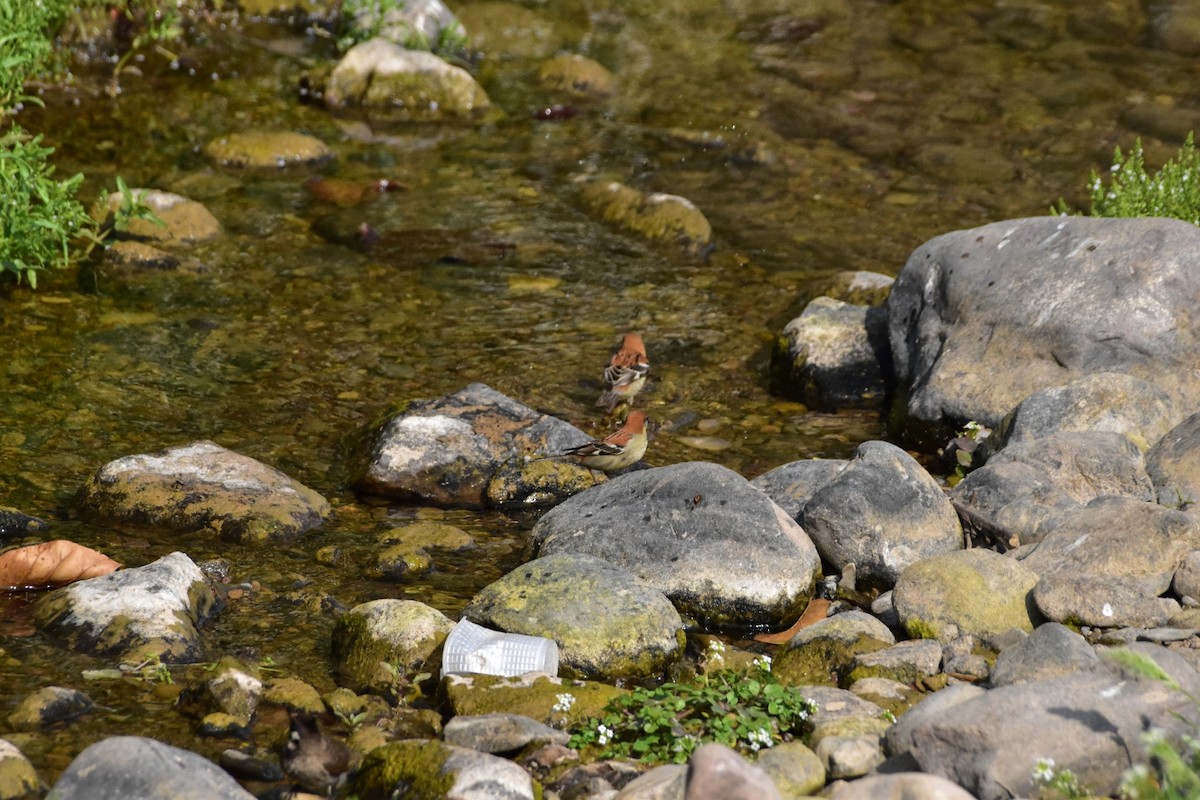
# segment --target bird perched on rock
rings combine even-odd
[[[628,332],[624,337],[621,347],[613,356],[603,375],[606,390],[597,401],[596,405],[605,407],[610,412],[621,402],[630,403],[634,397],[643,387],[650,367],[642,337],[637,332]]]
[[[285,775],[308,791],[332,797],[347,780],[352,762],[352,753],[345,743],[321,732],[314,715],[292,710],[289,714],[290,722],[288,739],[279,758]]]
[[[647,428],[647,415],[640,410],[631,411],[621,428],[601,441],[592,441],[563,452],[560,456],[572,459],[586,467],[608,473],[623,469],[637,462],[644,456],[648,444]]]

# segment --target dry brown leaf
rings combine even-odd
[[[0,554],[0,589],[14,590],[59,587],[78,581],[107,574],[119,568],[119,563],[94,550],[67,540],[56,540],[18,548]]]
[[[781,644],[790,640],[799,630],[812,625],[826,617],[830,604],[829,600],[814,597],[810,602],[797,622],[785,631],[771,634],[761,634],[754,636],[755,641],[776,644]]]

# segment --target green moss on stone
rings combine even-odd
[[[352,790],[363,800],[382,800],[402,795],[407,800],[444,800],[454,783],[454,776],[444,771],[449,752],[443,743],[436,741],[404,740],[390,743],[376,748],[366,755],[352,784]]]
[[[789,685],[801,685],[814,684],[838,686],[840,676],[849,671],[857,655],[877,651],[889,647],[887,643],[864,634],[849,642],[827,637],[819,638],[798,647],[784,649],[775,658],[772,664],[772,673],[783,683]]]
[[[934,626],[916,617],[904,621],[904,626],[909,636],[915,639],[931,639],[936,640],[938,637],[938,632]]]

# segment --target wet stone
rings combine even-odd
[[[309,135],[289,132],[251,131],[230,134],[212,140],[204,146],[205,155],[220,166],[258,169],[283,168],[292,165],[312,164],[327,160],[332,154],[323,142]]]

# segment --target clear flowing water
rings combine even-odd
[[[713,459],[750,477],[797,458],[848,455],[859,442],[885,434],[876,414],[817,413],[768,393],[766,374],[773,338],[833,272],[863,269],[895,275],[915,246],[940,233],[1006,218],[1043,214],[1060,198],[1080,207],[1089,171],[1109,165],[1113,147],[1143,136],[1152,161],[1175,151],[1197,113],[1194,60],[1158,47],[1152,23],[1138,3],[1050,2],[680,2],[585,2],[520,7],[494,2],[454,5],[471,31],[471,20],[536,20],[538,29],[481,28],[478,74],[497,109],[476,124],[388,124],[298,103],[298,77],[328,55],[326,44],[283,23],[249,22],[195,28],[179,70],[150,53],[116,98],[104,96],[101,75],[82,72],[73,88],[45,92],[47,108],[26,110],[18,120],[53,145],[60,175],[84,171],[93,197],[120,175],[131,185],[170,189],[203,202],[224,225],[225,237],[191,252],[205,268],[196,274],[59,273],[0,297],[0,325],[7,355],[0,364],[0,502],[56,522],[53,536],[81,541],[133,566],[180,548],[196,559],[227,557],[235,580],[257,586],[205,631],[211,655],[254,646],[283,670],[330,689],[326,644],[333,618],[303,601],[327,593],[347,605],[382,597],[418,598],[454,616],[474,592],[524,559],[528,518],[399,506],[350,492],[353,442],[400,401],[441,396],[476,380],[600,435],[609,427],[593,408],[602,367],[625,329],[643,331],[654,370],[644,404],[661,428],[646,457],[650,465]],[[95,525],[72,517],[72,496],[89,474],[110,459],[205,438],[273,465],[332,499],[336,512],[327,528],[268,553],[207,538]],[[81,686],[105,707],[67,729],[19,739],[49,781],[82,746],[104,735],[145,731],[207,753],[229,743],[195,740],[192,725],[144,683],[82,684],[80,670],[112,665],[59,650],[26,630],[28,598],[1,600],[0,712],[43,684]],[[685,196],[713,223],[716,248],[705,260],[635,238],[588,215],[579,201],[579,181],[593,176]],[[443,518],[472,534],[479,547],[464,556],[435,556],[433,573],[394,584],[361,577],[380,533],[417,517]],[[256,172],[219,169],[200,150],[223,133],[263,128],[310,133],[336,154],[324,166]],[[618,95],[565,120],[538,121],[532,112],[554,100],[536,88],[536,66],[561,48],[593,57],[616,73]],[[303,184],[313,174],[405,184],[368,205],[339,209],[312,197]],[[321,238],[319,230],[351,230],[361,221],[391,233],[395,246],[370,250]],[[729,444],[719,451],[689,449],[681,435],[719,437]],[[315,551],[332,543],[341,556],[318,561]]]

